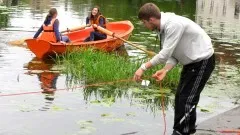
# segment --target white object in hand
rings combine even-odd
[[[142,81],[141,85],[144,86],[149,86],[150,82],[149,80],[142,80]]]

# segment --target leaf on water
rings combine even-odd
[[[89,120],[90,121],[85,121],[88,123],[93,123],[93,121]]]
[[[80,121],[78,121],[77,124],[80,125],[92,125],[93,121],[89,120],[84,121],[82,120]]]
[[[205,109],[200,109],[201,112],[211,112],[209,110]]]
[[[108,117],[112,115],[110,114],[106,114],[108,113],[104,114],[101,114],[101,117]]]
[[[22,112],[27,112],[34,111],[33,106],[25,105],[19,105],[20,109],[18,109]]]
[[[51,107],[52,110],[57,111],[63,111],[64,109],[58,106],[55,105]]]
[[[77,123],[80,127],[80,131],[77,132],[82,135],[83,134],[90,134],[96,131],[96,129],[97,128],[93,127],[93,121],[89,120],[85,121],[78,121]]]
[[[135,117],[137,115],[133,112],[128,112],[130,113],[126,113],[126,116],[131,116]]]

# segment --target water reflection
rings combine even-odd
[[[19,2],[19,0],[1,0],[0,3],[1,4],[2,3],[7,6],[17,6]]]
[[[7,8],[3,6],[2,8],[0,5],[0,29],[3,28],[8,27],[8,23],[9,19],[8,10]]]
[[[25,64],[25,68],[29,69],[28,70],[27,74],[32,75],[37,75],[37,77],[40,83],[40,87],[43,91],[42,92],[45,96],[46,101],[43,107],[40,109],[38,110],[44,111],[49,110],[51,106],[49,105],[53,104],[54,96],[57,88],[56,85],[57,80],[59,75],[60,75],[59,71],[52,71],[51,68],[53,67],[54,63],[54,61],[50,60],[45,60],[45,61],[35,58],[33,58],[26,66]]]
[[[238,44],[240,43],[239,36],[240,38],[240,21],[239,17],[240,1],[236,0],[226,0],[222,1],[216,0],[198,0],[197,2],[196,15],[196,22],[207,31],[208,34],[210,34],[212,38],[219,42],[229,43]]]

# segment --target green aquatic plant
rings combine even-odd
[[[91,49],[83,50],[77,50],[69,52],[62,56],[57,58],[57,62],[59,66],[63,67],[62,72],[67,75],[68,81],[74,84],[82,81],[86,84],[94,84],[98,83],[115,81],[117,85],[118,84],[122,84],[121,82],[123,79],[125,85],[130,84],[134,85],[135,84],[131,79],[135,72],[146,59],[137,60],[133,61],[128,57],[118,56],[120,55],[113,54],[97,51]],[[162,83],[164,88],[165,87],[171,88],[176,87],[179,77],[179,73],[181,68],[177,67],[168,73],[168,75]],[[145,72],[143,79],[151,80],[151,82],[155,82],[153,78],[151,78],[152,74],[163,66],[157,66]],[[159,84],[155,83],[157,86]]]
[[[168,98],[171,92],[171,88],[176,88],[178,80],[180,73],[181,67],[177,67],[170,71],[162,83],[162,87],[161,92],[159,83],[154,80],[151,76],[155,72],[163,67],[161,65],[146,71],[144,75],[143,79],[150,80],[150,86],[144,86],[131,80],[135,72],[143,62],[147,61],[147,58],[138,60],[127,57],[117,55],[103,52],[96,51],[89,49],[84,51],[80,50],[71,51],[60,57],[58,56],[56,60],[58,65],[62,67],[62,71],[67,77],[68,86],[73,85],[87,85],[83,90],[84,98],[87,102],[93,105],[98,105],[102,106],[109,107],[118,99],[124,97],[129,99],[132,101],[131,105],[145,107],[153,112],[155,112],[160,109],[161,103],[161,99],[163,92],[166,97],[164,101],[166,107],[171,102]],[[122,83],[120,80],[128,80]],[[109,82],[116,82],[114,83],[107,83]]]

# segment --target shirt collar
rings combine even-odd
[[[163,30],[167,20],[166,21],[165,14],[164,12],[161,12],[160,26],[160,34],[164,33],[163,32]]]

